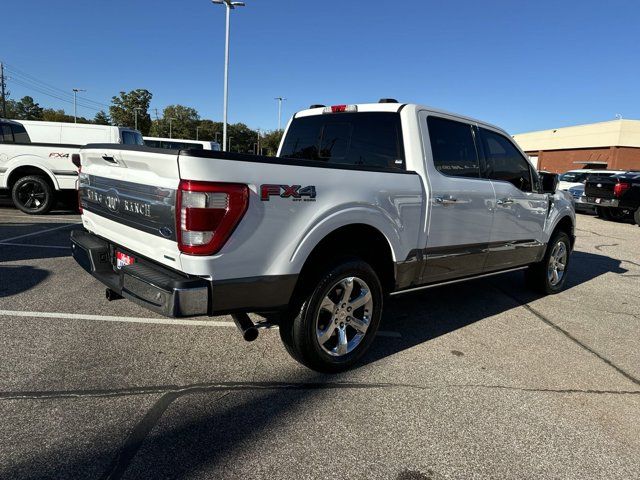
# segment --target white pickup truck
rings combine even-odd
[[[55,205],[56,194],[65,193],[75,196],[80,147],[87,143],[93,143],[97,141],[130,144],[142,144],[142,135],[135,130],[122,127],[54,122],[32,121],[16,121],[0,119],[0,190],[7,189],[10,193],[15,206],[22,211],[29,214],[45,214]],[[74,164],[74,154],[77,159]]]
[[[506,132],[483,122],[413,104],[386,102],[374,104],[320,106],[296,113],[289,123],[276,158],[198,150],[172,151],[139,147],[88,145],[81,152],[80,196],[84,229],[71,232],[75,261],[107,286],[107,299],[124,297],[168,317],[230,313],[247,340],[255,339],[258,331],[246,312],[259,312],[279,323],[281,339],[294,358],[313,369],[334,372],[350,367],[369,347],[379,326],[384,297],[523,268],[528,284],[547,295],[563,289],[574,240],[575,215],[570,197],[557,189],[557,175],[538,174]]]

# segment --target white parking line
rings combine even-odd
[[[12,246],[23,247],[37,247],[42,248],[61,249],[70,250],[71,248],[72,247],[64,246],[45,245],[37,244],[28,244],[16,243],[12,243],[1,241],[0,240],[0,245]]]
[[[17,236],[4,239],[0,239],[0,244],[2,244],[29,237],[58,230],[80,224],[80,222],[75,222],[73,223],[67,224],[60,226],[48,229],[41,230],[27,234]]]
[[[131,323],[153,324],[164,325],[198,326],[213,327],[235,327],[235,323],[228,321],[174,319],[162,318],[126,317],[82,314],[51,312],[19,311],[9,310],[0,310],[0,316],[16,317],[64,319],[77,320],[97,321]],[[402,338],[400,332],[379,330],[376,336],[395,338]]]
[[[7,310],[0,310],[0,316],[26,317],[33,318],[47,318],[112,322],[135,323],[149,324],[172,325],[202,326],[213,327],[236,327],[233,322],[225,321],[174,319],[162,318],[126,317],[82,314],[51,312],[19,311]]]

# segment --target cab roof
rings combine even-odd
[[[357,106],[357,112],[399,112],[405,110],[417,112],[423,110],[434,113],[457,118],[464,121],[484,126],[506,133],[502,128],[484,121],[463,115],[432,107],[411,103],[371,103],[349,104]],[[292,118],[299,118],[324,114],[324,109],[332,105],[312,108],[299,111]]]

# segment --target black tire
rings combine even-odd
[[[612,221],[618,222],[622,222],[628,219],[629,217],[629,213],[627,210],[620,208],[610,208],[608,212],[608,219]]]
[[[325,373],[335,373],[351,368],[367,350],[374,339],[380,322],[383,304],[383,291],[378,276],[369,264],[359,259],[353,258],[335,264],[324,272],[307,292],[300,295],[302,303],[296,313],[282,316],[280,322],[280,336],[287,350],[294,359],[311,369]],[[360,298],[365,299],[367,287],[372,303],[353,309],[348,306]],[[365,333],[359,333],[358,328],[362,329],[365,323],[355,323],[357,316],[367,320]],[[351,293],[346,293],[349,299],[337,301],[345,294],[346,288],[341,290],[342,286],[351,284]],[[326,309],[327,299],[334,302],[335,310]],[[345,338],[344,343],[340,344],[340,337]],[[321,337],[326,335],[326,339],[322,342]]]
[[[35,175],[19,178],[14,184],[12,188],[12,199],[15,206],[24,213],[35,215],[40,215],[48,213],[54,205],[54,191],[50,184],[44,177]]]
[[[610,218],[609,209],[608,207],[604,207],[596,206],[595,209],[596,215],[600,218],[605,220],[609,220]]]
[[[532,290],[545,295],[556,294],[563,290],[567,277],[568,270],[570,262],[571,248],[571,243],[568,235],[563,231],[556,231],[552,236],[547,246],[543,259],[539,262],[530,266],[525,272],[525,279],[527,284]],[[550,279],[550,270],[552,259],[554,255],[556,246],[563,242],[566,253],[566,259],[564,262],[561,278],[555,284],[552,276]]]
[[[637,209],[636,209],[633,215],[634,223],[635,221],[636,225],[640,226],[640,207]]]

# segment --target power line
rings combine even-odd
[[[49,91],[55,94],[64,96],[72,99],[73,95],[66,90],[56,87],[33,76],[15,67],[8,64],[5,64],[7,71],[20,78],[27,83],[35,84],[39,87]],[[85,103],[93,104],[108,108],[109,105],[84,97],[82,98]]]
[[[73,105],[73,99],[66,98],[49,92],[36,86],[26,83],[20,80],[15,78],[11,78],[11,81],[23,87],[59,100],[67,103]],[[84,108],[95,111],[100,111],[101,109],[97,107],[85,104],[78,100],[78,105]]]

